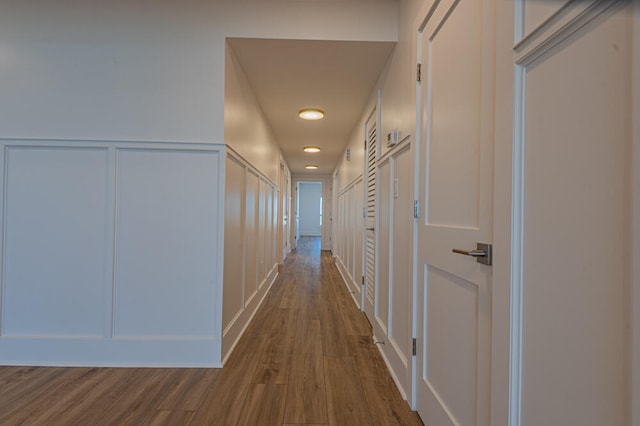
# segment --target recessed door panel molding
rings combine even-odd
[[[480,145],[482,141],[481,120],[482,73],[473,71],[481,69],[483,60],[482,37],[474,37],[482,32],[482,3],[477,1],[458,5],[442,23],[441,27],[434,28],[429,41],[429,60],[427,65],[429,103],[434,107],[430,110],[429,155],[429,180],[438,179],[440,183],[429,187],[428,219],[429,225],[451,226],[477,229],[479,225],[480,207]],[[460,25],[467,25],[468,36],[461,37],[457,31]],[[479,19],[468,19],[476,14]],[[466,125],[460,126],[461,120]]]
[[[516,68],[516,135],[514,149],[514,234],[513,268],[512,351],[515,362],[511,372],[514,390],[510,404],[519,408],[511,419],[514,424],[624,424],[628,410],[626,352],[629,346],[624,309],[630,286],[629,232],[631,196],[629,178],[630,126],[631,48],[631,8],[629,2],[594,2],[599,8],[571,23],[553,39],[547,41],[531,54],[522,56]],[[598,256],[586,248],[593,241],[598,241]],[[568,411],[565,406],[582,408]],[[556,405],[561,396],[563,407]]]
[[[477,386],[475,378],[478,347],[478,324],[479,286],[435,267],[429,267],[427,271],[427,280],[426,297],[428,301],[426,322],[429,348],[426,370],[426,381],[430,389],[437,397],[449,417],[452,424],[466,425],[475,423],[476,413],[475,409]]]

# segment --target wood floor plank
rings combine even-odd
[[[264,333],[268,335],[264,352],[257,367],[255,376],[254,383],[259,384],[286,384],[289,376],[291,360],[295,341],[296,310],[290,309],[279,309],[276,314],[268,323],[264,324],[265,328]]]
[[[207,391],[211,386],[220,370],[217,369],[186,369],[175,371],[171,381],[164,384],[164,388],[168,390],[164,394],[164,398],[157,404],[157,409],[163,411],[181,411],[195,411],[199,408],[203,401]]]
[[[51,386],[45,388],[41,394],[35,394],[32,401],[16,410],[5,412],[2,414],[11,414],[4,419],[0,415],[0,424],[47,424],[53,418],[57,417],[60,413],[64,412],[68,405],[82,396],[98,385],[101,378],[106,375],[106,371],[98,369],[76,368],[66,368],[57,379],[50,382]]]
[[[359,375],[352,357],[333,357],[327,356],[325,359],[325,373],[327,385],[327,397],[329,420],[329,424],[334,425],[351,425],[355,426],[359,425],[368,426],[374,424],[368,403],[366,399]]]
[[[321,314],[323,352],[325,356],[350,356],[350,348],[346,336],[344,326],[340,312],[335,302],[335,296],[332,289],[326,288],[321,291],[321,306],[320,310]]]
[[[189,425],[192,420],[195,413],[192,411],[157,411],[152,417],[148,425],[151,426],[184,426]]]
[[[328,421],[327,412],[326,391],[320,322],[316,320],[305,320],[300,321],[297,330],[296,341],[300,344],[293,353],[286,398],[285,421],[291,423],[324,423]]]
[[[138,374],[136,386],[126,390],[120,398],[114,403],[110,409],[97,423],[97,425],[113,425],[132,426],[148,424],[152,419],[161,403],[165,399],[166,395],[165,391],[171,388],[172,384],[176,382],[176,375],[182,375],[184,373],[174,369],[161,369],[155,368],[142,371]]]
[[[64,409],[48,414],[49,417],[55,418],[61,424],[75,424],[79,423],[95,425],[107,415],[112,412],[114,405],[125,395],[129,395],[129,392],[137,392],[140,384],[140,378],[144,373],[146,369],[103,369],[106,373],[98,383],[87,392],[76,398],[73,397],[65,398]]]
[[[68,371],[62,368],[50,368],[45,370],[41,370],[41,374],[29,374],[28,379],[24,378],[17,382],[11,383],[4,389],[0,399],[0,424],[17,422],[19,418],[27,411],[30,416],[33,410],[31,407],[33,403],[41,399],[46,399],[49,394],[64,384]]]
[[[261,425],[281,425],[283,421],[285,401],[284,397],[286,385],[270,384],[255,384],[252,388],[246,401],[243,413],[238,422],[238,425],[248,426]]]

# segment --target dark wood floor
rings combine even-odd
[[[369,323],[353,303],[329,253],[319,251],[319,239],[303,238],[299,248],[286,261],[281,274],[223,369],[144,369],[0,367],[0,425],[296,425],[422,425],[420,419],[401,398],[372,340]]]

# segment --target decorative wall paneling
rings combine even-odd
[[[378,346],[397,385],[405,399],[410,394],[411,388],[412,331],[413,275],[412,271],[414,218],[413,217],[413,172],[414,162],[411,146],[411,142],[408,140],[390,150],[377,160],[378,189],[377,194],[379,206],[376,228],[377,240],[377,271],[373,325],[374,340],[385,343]]]
[[[220,366],[221,350],[223,193],[225,149],[222,145],[93,141],[1,140],[0,144],[2,244],[0,291],[0,364],[33,365],[159,366]]]
[[[337,199],[338,206],[334,224],[337,228],[334,245],[337,249],[334,253],[338,269],[358,307],[362,309],[363,299],[362,287],[363,267],[363,232],[364,220],[363,213],[364,193],[363,178],[360,176],[339,193]]]
[[[225,224],[223,306],[222,358],[224,362],[228,357],[273,283],[278,273],[278,251],[276,247],[278,197],[279,193],[277,186],[258,171],[229,147],[226,160]]]

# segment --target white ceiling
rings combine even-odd
[[[232,38],[228,40],[240,63],[278,141],[291,172],[297,174],[329,174],[333,172],[353,130],[359,121],[377,81],[386,64],[395,44],[391,42],[359,42],[256,39]],[[325,110],[325,119],[317,121],[302,121],[297,114],[299,110],[307,107],[316,107]],[[306,145],[318,145],[323,150],[316,154],[305,153],[302,149]],[[305,164],[315,164],[320,167],[317,171],[304,170]]]

